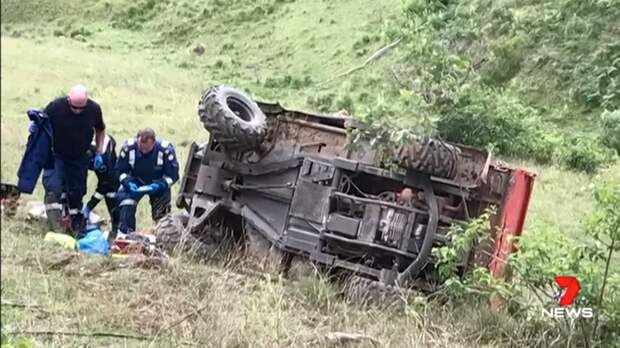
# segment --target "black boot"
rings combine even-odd
[[[82,238],[86,229],[86,220],[81,212],[78,213],[73,215],[71,215],[71,229],[75,238],[78,239]]]
[[[58,194],[53,192],[47,192],[45,195],[44,200],[47,218],[47,221],[49,229],[56,232],[62,232],[64,229],[62,219],[63,219],[62,212],[63,208]]]

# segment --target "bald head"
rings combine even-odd
[[[68,96],[70,105],[73,107],[82,108],[87,105],[88,97],[88,92],[85,86],[81,85],[76,85],[70,89]]]

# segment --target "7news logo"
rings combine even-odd
[[[573,305],[578,294],[581,288],[578,279],[573,276],[556,276],[555,280],[560,290],[555,297],[560,307],[552,308],[548,310],[543,308],[543,314],[551,318],[559,319],[566,318],[576,319],[579,318],[594,318],[594,312],[592,308],[586,307],[568,307]]]

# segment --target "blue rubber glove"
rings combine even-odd
[[[88,220],[91,213],[91,211],[88,207],[84,207],[82,211],[82,214],[86,220]]]
[[[36,132],[38,128],[38,125],[35,123],[37,122],[31,121],[29,127],[28,131],[30,132],[28,133],[32,133],[31,134]]]
[[[133,182],[129,182],[127,185],[127,187],[130,193],[138,193],[139,188],[137,184]]]
[[[102,155],[100,153],[96,153],[94,159],[93,167],[95,170],[96,171],[103,171],[106,169]]]
[[[162,183],[156,182],[149,185],[147,185],[150,189],[151,193],[158,193],[163,191],[165,187],[164,186]]]
[[[139,200],[141,199],[143,195],[147,194],[149,192],[145,192],[143,188],[146,186],[139,186],[135,183],[134,182],[130,182],[127,184],[129,196],[133,199],[135,200]]]

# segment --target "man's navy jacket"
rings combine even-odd
[[[35,130],[29,135],[25,151],[17,174],[19,179],[18,186],[20,192],[30,194],[33,192],[39,177],[43,169],[51,169],[54,167],[53,150],[53,132],[50,120],[46,114],[39,110],[29,110],[27,113],[30,120],[36,124]]]
[[[168,189],[179,179],[179,167],[174,148],[168,141],[157,139],[153,150],[147,154],[142,154],[139,150],[136,143],[136,139],[132,138],[125,142],[120,152],[115,168],[121,184],[125,185],[129,182],[133,182],[140,186],[158,182]]]

